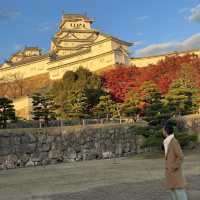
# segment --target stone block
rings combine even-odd
[[[0,156],[5,156],[13,152],[12,151],[12,150],[10,146],[0,146]]]
[[[11,138],[9,137],[0,137],[0,146],[10,146],[11,144]]]
[[[40,161],[45,160],[49,159],[48,158],[48,152],[41,152],[40,154],[39,152],[39,157],[38,157]]]
[[[29,161],[30,157],[30,155],[26,154],[22,154],[20,157],[21,163],[22,161],[22,166],[26,166],[24,165]]]
[[[28,153],[29,154],[34,152],[36,148],[36,144],[22,144],[18,145],[15,145],[13,148],[14,152],[19,153]]]
[[[67,156],[67,158],[71,161],[75,161],[77,157],[77,156],[76,152],[72,153],[69,153]]]
[[[70,160],[76,160],[77,154],[74,148],[68,147],[67,151],[65,153],[66,157]]]
[[[4,133],[0,133],[0,137],[9,137],[13,134],[12,133],[6,132],[2,132]]]
[[[18,136],[15,136],[11,137],[11,144],[14,145],[20,145],[21,141],[20,137]]]
[[[111,159],[113,157],[113,153],[110,151],[105,151],[107,152],[103,152],[102,155],[103,159]]]
[[[43,144],[47,143],[47,136],[45,135],[40,135],[39,134],[38,139],[39,144]]]
[[[83,155],[81,153],[77,153],[76,156],[76,161],[80,161],[83,160]]]
[[[48,152],[50,150],[51,146],[50,144],[42,144],[42,145],[39,149],[40,152]]]
[[[30,139],[28,135],[23,135],[25,136],[21,136],[21,144],[28,144],[30,141]]]
[[[86,150],[84,149],[82,153],[83,159],[84,160],[92,160],[97,158],[98,156],[97,152],[95,151],[97,150]]]
[[[26,165],[24,166],[29,167],[35,166],[34,162],[30,159],[26,164]]]
[[[57,164],[58,163],[57,159],[52,159],[48,162],[50,162],[50,164]]]
[[[50,136],[48,135],[46,139],[46,143],[50,144],[50,143],[54,142],[55,138],[54,136]]]
[[[81,151],[81,145],[74,145],[73,148],[76,153],[82,152]]]
[[[30,143],[34,143],[37,142],[37,137],[36,136],[32,134],[28,134],[28,136]]]
[[[51,159],[60,159],[62,157],[62,153],[58,150],[54,149],[55,150],[51,150],[48,155],[48,158]]]

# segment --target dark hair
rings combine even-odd
[[[167,122],[164,127],[165,132],[166,130],[167,135],[169,135],[173,134],[174,130],[173,125],[173,123],[169,122]]]

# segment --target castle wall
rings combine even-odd
[[[107,66],[116,64],[115,63],[115,55],[113,51],[111,51],[97,56],[87,58],[87,56],[84,60],[84,57],[82,60],[76,59],[75,58],[73,62],[58,61],[57,60],[53,66],[53,64],[51,65],[52,67],[48,69],[49,71],[49,73],[50,79],[54,80],[55,79],[61,79],[65,72],[70,70],[74,71],[80,67],[80,66],[88,69],[92,71],[96,71]]]
[[[47,73],[47,71],[49,59],[50,58],[46,57],[45,58],[30,62],[26,62],[22,64],[17,64],[14,66],[7,67],[3,68],[0,69],[0,79],[4,79],[6,80],[10,78],[13,74],[17,74],[21,76],[24,80],[24,78],[28,78],[34,76],[36,76],[42,74]]]
[[[16,116],[22,118],[22,119],[31,120],[32,118],[32,98],[28,97],[29,96],[26,96],[18,98],[15,100],[13,100],[13,104],[16,111]]]
[[[45,73],[49,73],[49,77],[53,80],[62,78],[63,74],[68,70],[75,70],[81,66],[87,68],[92,71],[97,71],[108,66],[113,65],[117,63],[123,63],[125,59],[124,59],[123,55],[116,56],[116,52],[112,49],[120,47],[120,45],[105,37],[100,35],[94,44],[90,48],[90,50],[86,50],[85,53],[80,53],[79,55],[64,57],[61,59],[54,60],[52,61],[47,57],[41,60],[36,61],[28,63],[29,62],[12,67],[8,67],[0,69],[0,78],[9,77],[13,74],[19,74],[23,78],[27,78]]]
[[[113,65],[116,64],[116,60],[115,53],[113,50],[112,44],[112,40],[110,39],[106,39],[105,37],[101,36],[98,39],[95,43],[95,44],[90,47],[90,50],[86,51],[86,53],[82,53],[79,55],[74,56],[63,59],[53,61],[48,63],[48,69],[50,77],[51,80],[62,78],[63,75],[66,71],[70,70],[74,71],[81,66],[86,68],[92,71],[96,71],[107,66]]]
[[[132,132],[128,129],[131,125],[125,125],[115,124],[109,125],[104,124],[100,125],[75,126],[69,127],[59,127],[43,129],[29,128],[30,129],[0,130],[0,168],[2,167],[14,168],[18,163],[18,167],[29,166],[35,162],[36,165],[48,164],[60,162],[79,161],[106,158],[110,158],[115,155],[120,156],[125,156],[139,151],[143,143],[143,139],[141,135],[136,137],[136,133]]]
[[[92,71],[98,71],[103,68],[120,63],[128,64],[128,57],[126,52],[131,43],[126,42],[119,39],[103,33],[91,27],[92,21],[87,16],[76,14],[63,14],[59,28],[58,33],[57,31],[52,39],[50,50],[51,57],[47,55],[42,55],[40,49],[36,47],[27,47],[11,56],[6,63],[4,63],[0,69],[0,80],[3,79],[3,81],[9,81],[2,78],[8,79],[14,74],[20,74],[22,79],[28,78],[42,74],[49,73],[49,77],[53,80],[62,78],[63,74],[68,70],[75,70],[81,66],[87,68]],[[21,60],[11,60],[16,57]]]
[[[136,58],[131,58],[130,61],[131,64],[136,66],[137,67],[148,67],[148,65],[152,64],[156,64],[163,59],[165,59],[166,56],[156,56],[156,57]]]
[[[161,55],[155,56],[144,57],[132,58],[131,57],[130,62],[131,64],[136,66],[139,67],[148,67],[148,65],[152,64],[156,64],[160,61],[166,58],[166,56],[173,56],[177,55],[182,56],[189,53],[198,55],[200,58],[200,50],[192,50],[190,51],[180,52],[180,53],[178,52]]]

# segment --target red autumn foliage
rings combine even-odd
[[[136,67],[122,66],[118,66],[118,67],[105,72],[102,76],[102,81],[103,79],[104,86],[109,92],[116,100],[121,101],[125,98],[125,96],[129,90],[135,88],[139,86],[137,78],[141,76],[140,73],[140,72]]]
[[[194,81],[196,82],[198,87],[200,87],[200,59],[197,55],[193,54],[188,54],[181,56],[178,55],[167,57],[156,64],[143,68],[138,68],[135,66],[120,66],[105,72],[102,75],[102,79],[105,87],[117,101],[123,101],[128,91],[131,89],[137,90],[144,82],[150,80],[156,83],[161,92],[164,94],[168,91],[170,84],[175,80],[179,78],[180,72],[184,64],[185,65],[190,65],[190,72]]]

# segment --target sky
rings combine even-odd
[[[181,51],[200,48],[200,0],[0,0],[0,64],[7,59],[15,52],[22,49],[26,46],[38,46],[45,52],[49,51],[51,39],[57,30],[63,11],[66,13],[74,13],[85,14],[94,20],[93,28],[98,29],[105,33],[110,34],[126,41],[135,43],[130,50],[133,57],[139,57],[144,56],[157,55],[173,51]]]

